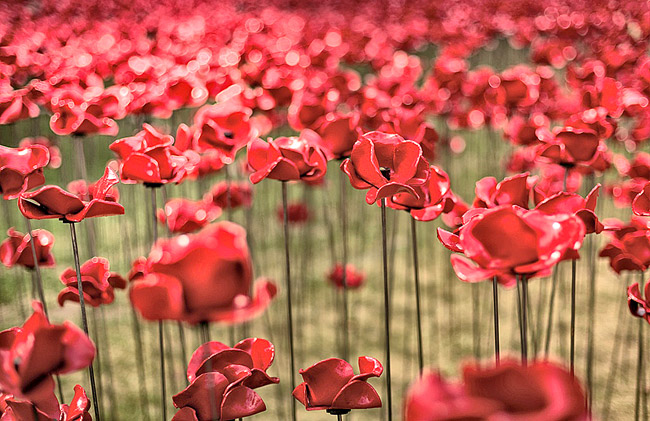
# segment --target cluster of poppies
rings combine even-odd
[[[587,234],[607,233],[611,239],[600,252],[615,272],[648,270],[650,261],[650,154],[639,151],[650,136],[650,4],[621,0],[605,2],[551,0],[542,5],[531,0],[511,3],[472,0],[357,3],[347,0],[326,4],[308,1],[287,8],[284,1],[197,1],[125,2],[43,0],[0,9],[0,125],[12,126],[30,119],[39,132],[38,116],[47,114],[51,132],[82,145],[97,135],[111,137],[110,149],[118,160],[109,162],[99,181],[74,180],[64,188],[46,183],[44,170],[70,166],[51,137],[12,138],[0,144],[0,192],[5,200],[14,200],[29,226],[25,235],[13,226],[0,246],[0,259],[6,267],[22,266],[37,276],[39,268],[54,267],[54,235],[43,229],[31,230],[29,220],[59,220],[71,226],[75,265],[62,271],[58,303],[79,302],[85,326],[85,304],[95,307],[114,303],[116,290],[127,289],[131,304],[144,320],[180,322],[203,328],[210,323],[243,324],[268,310],[279,291],[275,282],[262,277],[255,283],[246,229],[230,220],[232,210],[250,208],[265,180],[281,181],[285,197],[287,182],[318,188],[325,185],[334,160],[353,188],[365,191],[365,203],[408,213],[413,221],[426,222],[441,218],[449,229],[437,229],[438,240],[453,253],[450,262],[459,280],[472,283],[489,279],[507,287],[550,275],[560,261],[576,261]],[[465,367],[462,384],[452,384],[436,374],[423,374],[406,397],[405,418],[410,421],[442,419],[587,419],[583,392],[573,374],[547,362],[525,366],[506,361],[496,368]],[[41,303],[23,327],[0,332],[0,414],[3,421],[27,419],[88,420],[90,403],[80,385],[69,407],[54,397],[54,376],[90,367],[96,350],[88,337],[68,322],[51,326]],[[177,421],[229,420],[254,415],[267,409],[256,388],[280,382],[266,373],[276,355],[272,343],[253,337],[231,346],[205,340],[189,360],[187,388],[173,397]],[[149,255],[136,259],[128,278],[110,271],[109,261],[90,250],[92,258],[80,265],[74,226],[88,218],[125,214],[116,185],[142,184],[152,193],[153,218],[167,227],[170,237],[157,238],[156,221]],[[300,372],[304,382],[293,389],[293,397],[308,410],[322,409],[339,416],[350,410],[381,407],[381,397],[366,380],[383,375],[384,367],[373,357],[359,357],[359,375],[346,360],[325,359]],[[505,178],[485,177],[476,182],[474,200],[466,203],[452,186],[446,163],[464,153],[465,141],[456,133],[482,130],[501,134],[508,150]],[[472,66],[479,51],[498,49],[503,37],[511,47],[528,51],[528,63],[504,66]],[[602,189],[620,207],[632,207],[634,214],[628,222],[597,217],[596,211],[601,185],[593,180],[613,168],[618,172]],[[324,276],[343,296],[364,283],[365,276],[346,257]],[[202,182],[199,200],[176,196],[156,207],[156,193],[168,185],[208,180],[219,172],[226,178],[207,190]],[[284,201],[275,214],[282,223],[307,224],[314,220],[309,203]],[[636,283],[627,287],[630,312],[650,322],[650,286]],[[137,122],[137,133],[123,133],[130,121]],[[288,316],[291,327],[291,292],[287,278]],[[389,340],[389,298],[386,290],[386,327]],[[506,393],[495,387],[506,383],[517,393]],[[289,245],[286,237],[286,272],[289,279]],[[390,385],[390,356],[385,377]],[[180,123],[188,108],[192,117]]]

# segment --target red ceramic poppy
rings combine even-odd
[[[610,265],[617,274],[623,271],[645,271],[650,265],[650,232],[646,229],[635,229],[631,231],[626,230],[618,236],[615,235],[610,242],[599,252],[599,257],[610,257]]]
[[[221,215],[221,208],[214,206],[211,202],[195,201],[179,198],[169,200],[165,205],[163,209],[159,209],[157,213],[157,217],[160,223],[166,224],[171,233],[180,233],[185,234],[197,231],[216,219]]]
[[[635,215],[644,216],[650,216],[650,181],[644,185],[643,189],[634,199],[632,203],[632,208]]]
[[[538,151],[538,155],[546,161],[570,167],[577,165],[589,166],[596,162],[600,155],[606,148],[605,144],[602,142],[597,133],[590,129],[581,129],[570,127],[557,128],[553,134],[545,129],[538,129],[537,132],[538,137],[543,144]]]
[[[0,125],[11,124],[21,120],[38,117],[40,113],[38,105],[31,101],[25,89],[21,89],[0,94]]]
[[[351,264],[347,264],[345,269],[346,273],[345,286],[349,289],[356,289],[362,286],[365,279],[365,274],[357,269]],[[327,278],[330,283],[337,288],[341,289],[344,287],[343,282],[343,266],[341,263],[337,263],[327,274]]]
[[[279,379],[268,375],[266,371],[272,364],[275,353],[273,345],[267,340],[256,338],[248,338],[231,347],[215,341],[203,344],[193,353],[188,366],[187,375],[190,385],[184,390],[173,397],[174,406],[181,409],[174,417],[173,421],[196,421],[212,419],[227,420],[250,416],[264,411],[266,407],[261,397],[253,390],[266,385],[279,383]]]
[[[545,199],[538,204],[535,209],[549,215],[565,213],[575,214],[576,216],[580,217],[585,225],[587,234],[594,233],[599,233],[603,231],[604,227],[595,214],[595,209],[601,185],[597,184],[590,192],[585,199],[575,193],[560,192],[552,196]]]
[[[322,139],[322,143],[333,159],[341,159],[350,156],[352,148],[358,137],[357,129],[360,117],[359,113],[342,114],[340,113],[329,113],[321,119],[321,123],[316,130]]]
[[[191,168],[198,163],[198,155],[191,151],[182,152],[174,146],[174,138],[169,135],[164,135],[148,124],[144,124],[143,129],[134,136],[117,140],[108,147],[117,154],[120,159],[120,177],[124,183],[134,183],[141,182],[152,185],[158,185],[170,183],[181,183]]]
[[[84,297],[84,302],[94,307],[112,303],[114,299],[114,289],[125,289],[127,284],[125,280],[117,273],[110,272],[109,260],[99,257],[94,257],[81,265],[80,270],[82,281]],[[58,295],[59,306],[63,306],[66,301],[80,302],[78,284],[75,268],[67,268],[60,276],[61,281],[65,287]]]
[[[31,239],[29,234],[23,234],[17,231],[13,228],[9,228],[7,234],[9,238],[3,241],[0,245],[0,260],[6,267],[11,267],[17,264],[29,269],[34,269],[35,265],[31,245]],[[38,267],[51,267],[55,265],[55,261],[51,251],[54,241],[54,236],[47,230],[38,229],[32,231],[37,259]]]
[[[256,184],[267,178],[283,181],[299,180],[310,181],[317,181],[323,178],[327,170],[327,160],[321,148],[301,133],[301,137],[281,137],[274,139],[269,138],[266,142],[260,139],[255,139],[248,144],[248,164],[254,171],[250,176],[251,183]]]
[[[245,182],[233,182],[229,183],[223,182],[218,183],[213,186],[208,194],[203,199],[210,202],[215,206],[225,209],[229,207],[232,209],[236,209],[240,207],[249,208],[252,203],[252,198],[253,192],[251,186],[248,182],[244,181]]]
[[[319,362],[306,369],[298,371],[303,378],[304,382],[297,386],[293,392],[293,396],[304,405],[307,410],[344,410],[377,408],[382,406],[381,400],[375,389],[366,381],[372,377],[380,377],[383,372],[383,367],[379,361],[370,357],[363,356],[358,359],[360,374],[355,375],[352,366],[346,361],[336,358],[330,358]]]
[[[90,402],[84,389],[79,385],[75,385],[74,390],[74,395],[70,404],[70,405],[65,404],[61,406],[61,416],[60,421],[92,421],[92,418],[89,412],[90,406]]]
[[[650,295],[650,283],[645,283],[644,292],[645,300],[641,295],[640,288],[638,283],[635,283],[627,288],[627,294],[628,308],[633,316],[643,318],[650,324],[650,304],[647,300]]]
[[[71,88],[67,87],[56,90],[53,95],[49,104],[53,114],[50,120],[50,127],[53,132],[58,135],[90,135],[94,134],[114,136],[118,133],[119,129],[115,121],[110,118],[104,111],[102,107],[91,107],[93,101],[87,101],[81,88]]]
[[[304,223],[308,221],[310,217],[309,209],[305,203],[297,202],[289,203],[287,207],[287,218],[289,223],[296,224],[300,224]],[[276,212],[276,216],[279,222],[283,222],[284,218],[284,211],[283,206],[278,206]]]
[[[405,192],[394,195],[387,204],[391,207],[402,210],[408,210],[413,218],[419,221],[430,221],[435,219],[443,213],[448,213],[454,208],[454,202],[451,196],[449,177],[443,170],[433,165],[429,166],[429,178],[427,182],[420,186],[414,186],[413,189],[417,192],[417,197]]]
[[[58,402],[54,394],[55,383],[52,374],[62,374],[80,370],[91,364],[95,355],[95,347],[89,338],[77,327],[68,321],[61,325],[51,325],[45,316],[41,303],[33,302],[34,312],[22,327],[16,327],[0,332],[0,387],[4,392],[29,401],[38,409],[51,418],[58,419],[60,414]]]
[[[528,211],[519,207],[506,205],[486,210],[474,209],[464,215],[465,224],[460,228],[457,235],[438,228],[438,239],[450,250],[462,253],[466,256],[452,255],[451,259],[452,265],[458,277],[465,282],[476,282],[498,276],[500,282],[506,285],[514,285],[517,275],[530,277],[547,275],[551,267],[564,258],[566,254],[576,250],[581,246],[585,233],[585,226],[581,219],[572,214],[547,215],[537,210]]]
[[[202,107],[194,118],[194,126],[196,130],[194,134],[194,139],[197,149],[201,151],[215,149],[233,161],[236,153],[257,135],[249,120],[252,112],[249,108],[242,106],[231,100],[224,103]]]
[[[96,182],[90,200],[85,200],[76,195],[66,191],[57,186],[47,185],[33,192],[21,194],[18,201],[19,208],[25,217],[32,219],[47,219],[58,218],[65,222],[79,222],[85,218],[125,214],[123,206],[114,201],[114,197],[110,193],[112,187],[119,182],[119,178],[108,166],[101,179]]]
[[[426,373],[409,388],[405,404],[405,421],[427,421],[438,420],[443,421],[462,420],[501,420],[561,421],[565,420],[586,421],[590,419],[584,404],[584,392],[575,377],[560,367],[548,362],[537,362],[527,366],[511,361],[505,361],[496,367],[464,366],[462,383],[449,383],[438,374]]]
[[[238,225],[227,221],[223,221],[206,227],[196,234],[188,234],[168,239],[160,239],[152,249],[147,261],[146,270],[142,278],[134,280],[130,293],[131,303],[147,320],[182,320],[192,323],[211,321],[218,321],[228,323],[239,323],[257,316],[267,308],[276,293],[276,286],[268,280],[260,280],[255,287],[255,292],[251,296],[252,273],[251,262],[244,229]],[[205,291],[220,291],[220,294],[206,294]]]
[[[43,184],[45,181],[43,174],[43,168],[48,164],[50,157],[47,148],[37,145],[18,148],[11,148],[0,145],[0,191],[5,199],[13,199],[19,196],[21,193]]]
[[[12,395],[0,393],[0,419],[3,421],[52,421],[52,418],[36,407],[31,402],[17,399]],[[81,386],[77,385],[73,388],[75,392],[70,405],[66,404],[60,405],[60,415],[55,419],[59,421],[92,421],[91,415],[89,414],[90,402],[84,390]]]
[[[382,198],[391,197],[399,193],[404,192],[420,198],[414,187],[423,185],[429,179],[429,165],[423,157],[421,146],[412,141],[404,140],[400,135],[377,132],[368,132],[361,136],[354,146],[350,157],[342,163],[341,168],[348,176],[353,187],[359,189],[369,189],[366,195],[366,203],[371,204]]]
[[[536,181],[536,177],[530,177],[528,173],[524,173],[504,178],[501,182],[497,182],[496,178],[492,177],[486,177],[476,182],[475,193],[476,196],[474,200],[473,207],[478,208],[490,208],[502,205],[514,205],[528,210],[533,185]]]
[[[50,168],[55,169],[60,168],[62,160],[60,151],[57,145],[52,141],[46,137],[42,136],[31,138],[27,137],[22,139],[19,144],[19,148],[24,148],[35,145],[40,145],[46,147],[49,153],[49,163],[46,165]]]

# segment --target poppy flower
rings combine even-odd
[[[433,165],[429,166],[429,180],[422,185],[413,187],[417,193],[417,197],[405,192],[398,193],[390,198],[388,205],[393,208],[403,210],[408,210],[413,218],[419,221],[430,221],[435,219],[443,213],[453,210],[454,203],[450,196],[450,184],[448,175],[441,169]]]
[[[0,393],[0,418],[4,421],[52,421],[52,418],[36,407],[30,402],[16,399],[14,396]],[[79,385],[75,385],[74,392],[75,392],[70,405],[66,404],[60,405],[60,415],[55,419],[59,421],[93,421],[89,412],[90,402],[84,389]]]
[[[610,241],[599,253],[599,257],[608,257],[610,260],[610,265],[615,272],[620,274],[623,270],[632,271],[645,271],[650,265],[650,238],[648,229],[636,229],[633,231],[627,232],[619,237],[614,236]]]
[[[504,178],[501,182],[497,182],[496,178],[492,177],[486,177],[476,182],[475,191],[475,198],[473,203],[473,207],[478,208],[490,208],[502,205],[515,205],[528,210],[532,190],[532,186],[537,179],[533,177],[530,177],[528,173],[524,173]]]
[[[43,168],[48,164],[50,157],[47,148],[40,145],[35,145],[18,148],[11,148],[0,145],[0,191],[3,195],[4,199],[14,199],[21,193],[43,184],[45,181],[43,174]]]
[[[329,113],[321,119],[321,123],[316,130],[320,136],[324,146],[334,159],[341,159],[349,156],[351,152],[352,148],[358,137],[357,128],[359,124],[360,114],[358,113],[343,114],[339,113]]]
[[[56,169],[60,167],[62,162],[61,154],[59,149],[56,144],[46,137],[42,136],[31,138],[27,137],[22,139],[19,144],[19,147],[22,148],[28,147],[34,145],[40,145],[46,147],[49,153],[50,160],[47,165],[49,168]]]
[[[351,264],[347,264],[345,270],[346,277],[345,281],[347,289],[355,289],[361,287],[365,279],[365,274],[357,269]],[[343,279],[343,266],[341,263],[337,263],[329,272],[327,276],[328,281],[334,286],[340,289],[344,288]]]
[[[12,227],[7,232],[8,238],[0,244],[0,259],[5,266],[11,267],[17,264],[29,269],[34,269],[35,265],[31,245],[31,239],[29,234],[23,234],[17,231]],[[50,252],[54,242],[54,237],[49,231],[41,229],[32,230],[31,236],[34,240],[34,244],[37,258],[38,267],[51,267],[55,265],[54,255]]]
[[[227,323],[238,323],[253,318],[267,308],[277,291],[275,284],[267,280],[262,280],[257,283],[254,294],[249,293],[252,282],[252,266],[244,229],[238,225],[227,221],[223,221],[204,228],[196,234],[187,234],[168,239],[160,239],[153,247],[148,258],[143,278],[132,281],[130,294],[131,302],[144,318],[150,320],[182,320],[192,323],[211,321],[219,321]],[[205,291],[219,291],[219,294],[205,294]]]
[[[148,124],[143,124],[143,130],[133,136],[117,140],[108,147],[120,157],[120,175],[123,182],[128,183],[134,183],[141,182],[152,185],[158,185],[170,183],[181,183],[193,164],[198,163],[198,156],[192,151],[182,152],[174,146],[174,138],[169,135],[164,135]]]
[[[252,203],[252,189],[250,183],[243,181],[245,182],[229,182],[231,183],[222,182],[215,184],[203,199],[210,202],[215,206],[225,209],[229,207],[232,209],[236,209],[240,207],[249,208]]]
[[[266,385],[279,383],[279,379],[268,375],[266,371],[272,364],[275,354],[273,345],[268,340],[257,338],[248,338],[231,347],[216,341],[204,343],[192,354],[186,374],[190,385],[173,397],[174,405],[181,410],[173,417],[173,421],[229,420],[253,415],[264,411],[266,407],[261,397],[253,390]],[[214,414],[215,409],[218,413]]]
[[[258,138],[248,143],[248,163],[254,172],[250,175],[251,183],[256,184],[267,178],[283,181],[297,180],[312,181],[317,181],[323,178],[327,170],[327,160],[321,148],[302,134],[300,137],[280,137],[275,139],[269,138],[266,142]]]
[[[341,168],[348,176],[353,187],[357,189],[369,189],[366,195],[366,202],[371,205],[378,200],[404,192],[420,198],[414,187],[423,185],[429,179],[429,165],[422,155],[422,149],[416,142],[405,140],[397,134],[388,134],[380,132],[368,132],[361,136],[354,145],[350,157],[342,163]]]
[[[650,324],[650,303],[648,303],[647,298],[650,297],[650,283],[646,283],[644,290],[645,300],[641,295],[639,283],[634,282],[627,290],[627,294],[628,308],[633,316],[643,318]]]
[[[196,130],[194,134],[194,139],[197,150],[204,151],[214,149],[220,152],[232,162],[237,152],[256,136],[256,132],[249,119],[252,113],[251,109],[238,104],[233,100],[222,103],[206,106],[198,110],[194,118],[194,126]]]
[[[121,289],[125,289],[127,284],[125,280],[118,274],[109,271],[109,260],[99,257],[94,257],[81,265],[80,270],[82,281],[84,298],[84,302],[94,307],[99,307],[100,305],[113,303],[114,298],[114,288]],[[80,302],[78,284],[75,268],[67,268],[60,276],[61,281],[65,287],[58,295],[59,306],[63,306],[66,301]]]
[[[287,218],[289,223],[296,224],[300,224],[304,223],[308,221],[310,217],[310,213],[308,208],[305,203],[296,202],[294,203],[289,203],[287,207]],[[284,210],[282,205],[277,208],[276,214],[278,221],[283,222],[284,220]]]
[[[634,199],[632,203],[632,208],[635,215],[644,216],[650,216],[650,181],[644,185],[643,189]]]
[[[501,283],[510,286],[516,282],[515,276],[522,275],[527,277],[544,276],[549,272],[550,268],[564,258],[566,254],[579,248],[584,240],[585,226],[581,219],[572,214],[547,215],[537,210],[530,211],[514,206],[505,205],[489,209],[474,209],[466,213],[464,217],[465,223],[456,234],[438,228],[438,239],[450,250],[462,253],[466,256],[452,255],[451,262],[456,275],[464,282],[476,282],[498,276]]]
[[[358,360],[360,374],[354,375],[352,366],[346,361],[336,358],[330,358],[319,362],[299,372],[305,381],[295,388],[292,394],[308,411],[315,410],[344,410],[377,408],[382,406],[381,400],[376,391],[367,381],[370,377],[380,377],[383,372],[383,367],[379,361],[371,357],[361,356]]]
[[[404,421],[448,421],[464,419],[480,420],[505,419],[522,419],[534,421],[561,421],[565,420],[586,421],[590,419],[584,404],[584,392],[575,377],[562,368],[550,362],[535,362],[526,366],[510,361],[503,361],[496,367],[465,366],[463,370],[463,381],[456,383],[449,382],[436,373],[426,373],[409,388],[405,401]]]
[[[157,217],[160,223],[166,224],[170,232],[175,233],[181,233],[185,234],[197,231],[216,219],[221,215],[221,209],[209,203],[202,201],[193,201],[186,199],[176,198],[168,201],[163,208],[158,210]]]
[[[16,398],[28,400],[38,409],[51,418],[59,419],[59,405],[54,393],[55,384],[52,374],[63,374],[83,369],[91,364],[95,355],[95,347],[89,338],[77,327],[67,320],[61,325],[51,325],[43,312],[42,304],[33,302],[34,312],[22,327],[16,327],[0,332],[0,388],[6,393],[12,394]]]
[[[39,116],[40,112],[38,105],[31,101],[26,90],[21,89],[0,94],[0,125],[12,124],[18,121],[30,118],[35,118]]]
[[[601,140],[597,133],[590,129],[581,129],[570,127],[557,128],[553,133],[545,129],[538,129],[537,132],[538,137],[542,143],[538,151],[538,156],[547,161],[569,167],[580,165],[588,166],[595,162],[599,156],[606,148],[605,144]]]
[[[58,218],[66,222],[79,222],[85,218],[125,214],[123,206],[116,202],[110,194],[112,187],[119,182],[119,178],[108,166],[103,175],[94,186],[90,200],[85,199],[53,185],[47,185],[33,192],[21,194],[18,201],[19,208],[25,217],[32,219],[47,219]]]
[[[560,192],[543,200],[537,205],[535,209],[549,215],[565,213],[574,214],[582,219],[585,226],[587,234],[594,233],[598,234],[605,229],[604,225],[601,223],[595,213],[595,209],[601,185],[597,184],[584,199],[576,193]]]
[[[81,89],[69,88],[65,87],[57,90],[53,95],[50,102],[50,108],[53,114],[50,119],[50,127],[53,132],[58,135],[88,135],[95,134],[113,136],[118,134],[119,129],[115,121],[108,116],[104,111],[102,107],[92,107],[92,100],[87,101]]]

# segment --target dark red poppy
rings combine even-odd
[[[120,157],[120,177],[124,183],[134,183],[141,182],[153,185],[158,185],[170,183],[180,183],[191,169],[198,161],[198,155],[191,151],[182,152],[174,146],[174,138],[169,135],[164,135],[148,124],[144,124],[143,129],[134,136],[117,140],[108,147]]]
[[[552,196],[545,199],[537,205],[535,209],[543,213],[551,215],[565,213],[574,214],[580,218],[585,225],[587,234],[594,233],[599,233],[603,231],[604,227],[595,214],[595,210],[601,185],[597,184],[584,199],[575,193],[560,192]]]
[[[422,185],[417,185],[412,187],[417,192],[417,197],[407,192],[402,192],[392,196],[388,204],[392,208],[403,210],[408,210],[413,218],[419,221],[430,221],[435,219],[443,213],[451,211],[455,205],[451,195],[449,177],[443,170],[433,165],[429,166],[429,180]]]
[[[0,145],[0,191],[3,195],[5,199],[13,199],[19,196],[21,193],[43,184],[45,181],[43,174],[43,169],[48,163],[50,158],[47,148],[37,145],[18,148],[11,148]]]
[[[249,120],[252,110],[233,101],[227,101],[223,103],[206,106],[198,110],[194,118],[194,125],[195,129],[194,138],[197,149],[201,151],[216,149],[233,162],[236,153],[257,135]]]
[[[266,407],[261,397],[253,390],[266,385],[279,383],[279,379],[268,375],[266,371],[272,364],[275,354],[273,345],[267,340],[256,338],[248,338],[231,347],[216,341],[203,344],[193,353],[188,366],[187,377],[190,384],[187,388],[173,397],[174,406],[181,409],[174,417],[173,421],[229,420],[253,415],[264,411]]]
[[[528,173],[524,173],[504,178],[501,182],[497,182],[496,178],[492,177],[486,177],[476,182],[475,191],[476,196],[474,200],[473,207],[478,208],[490,208],[502,205],[513,205],[528,209],[533,185],[537,178],[530,177]]]
[[[49,153],[49,162],[47,165],[49,168],[56,169],[61,166],[62,160],[60,150],[58,146],[52,141],[46,137],[42,136],[31,138],[27,137],[22,139],[19,144],[19,148],[23,148],[35,145],[40,145],[46,147]]]
[[[0,393],[0,419],[3,421],[52,421],[52,418],[36,407],[31,402],[17,399],[12,395]],[[60,415],[55,419],[59,421],[93,421],[89,412],[90,402],[84,389],[79,385],[75,385],[74,390],[75,392],[70,405],[64,404],[60,404]]]
[[[635,215],[644,216],[650,216],[650,181],[644,185],[643,189],[634,199],[632,203],[632,208]]]
[[[287,207],[287,218],[289,223],[296,224],[300,224],[304,223],[308,221],[310,217],[309,209],[305,203],[297,202],[289,203]],[[283,206],[277,206],[276,214],[278,221],[283,222],[284,215],[284,211]]]
[[[607,245],[599,252],[599,257],[610,257],[610,265],[616,273],[620,273],[625,270],[630,271],[645,271],[650,265],[650,232],[646,229],[636,229],[632,231],[626,230],[624,234],[617,236],[615,235]]]
[[[77,327],[67,320],[61,325],[51,325],[43,312],[42,304],[33,302],[34,312],[22,327],[16,327],[0,332],[0,387],[6,393],[12,394],[16,398],[27,400],[50,418],[59,419],[59,405],[54,393],[55,384],[52,375],[68,373],[82,369],[91,364],[95,355],[95,347],[89,338]]]
[[[585,233],[585,226],[581,219],[572,214],[547,215],[537,210],[528,211],[520,207],[505,205],[489,209],[473,209],[464,215],[465,224],[460,228],[457,235],[438,228],[438,239],[450,250],[462,253],[466,256],[452,255],[451,260],[456,275],[465,282],[476,282],[498,276],[500,282],[506,285],[514,285],[517,275],[530,277],[547,275],[551,268],[573,250],[577,250],[581,246]]]
[[[256,184],[266,178],[284,181],[296,180],[315,181],[322,179],[327,170],[327,160],[323,152],[318,145],[308,140],[304,135],[298,137],[281,137],[274,139],[269,138],[266,142],[260,139],[255,139],[248,144],[248,164],[254,171],[250,176],[251,183]]]
[[[595,162],[598,158],[600,153],[606,150],[606,146],[601,140],[597,133],[590,129],[581,129],[570,127],[557,128],[553,133],[545,129],[538,129],[537,132],[538,137],[543,144],[538,151],[538,155],[547,161],[565,166],[571,166],[580,165],[589,166]]]
[[[215,206],[225,209],[229,207],[232,209],[236,209],[240,207],[249,208],[252,203],[252,196],[253,194],[251,186],[248,182],[245,181],[241,182],[233,182],[229,183],[223,182],[218,183],[213,186],[208,194],[203,199],[210,202]]]
[[[48,219],[57,218],[67,222],[79,222],[85,218],[125,214],[123,206],[114,201],[114,197],[110,193],[112,187],[119,182],[119,178],[108,166],[102,176],[94,186],[90,200],[87,200],[53,185],[47,185],[33,192],[21,194],[18,201],[19,208],[25,217],[32,219]]]
[[[163,208],[158,210],[157,217],[160,223],[166,224],[170,232],[175,233],[181,233],[185,234],[197,231],[216,219],[221,215],[221,208],[214,206],[212,203],[203,201],[196,201],[180,198],[176,198],[168,201]]]
[[[353,187],[357,189],[369,189],[366,195],[366,203],[371,204],[382,198],[391,197],[399,193],[405,192],[419,198],[418,194],[414,187],[423,185],[429,179],[429,165],[422,155],[422,149],[416,142],[405,140],[400,135],[378,132],[368,132],[361,136],[354,146],[350,157],[342,163],[341,168],[348,176]]]
[[[127,284],[125,279],[116,273],[110,272],[110,265],[107,259],[99,257],[94,257],[81,265],[80,269],[85,303],[95,307],[112,303],[114,299],[114,289],[125,289]],[[63,306],[66,301],[80,302],[77,278],[75,269],[71,268],[67,268],[60,276],[61,281],[65,287],[58,295],[59,306]]]
[[[345,271],[345,286],[349,289],[356,289],[362,286],[365,279],[365,274],[357,269],[351,264],[347,264]],[[328,281],[334,286],[340,289],[344,288],[343,281],[343,266],[341,263],[337,263],[329,272],[327,276]]]
[[[31,269],[35,267],[33,255],[31,247],[31,239],[29,234],[23,234],[17,231],[12,227],[7,231],[8,238],[0,244],[0,260],[6,267],[11,267],[17,264],[26,268]],[[55,260],[51,251],[54,241],[54,237],[49,231],[41,229],[37,229],[32,231],[37,259],[39,267],[51,267],[55,265]]]
[[[650,324],[650,304],[647,300],[650,295],[650,282],[647,282],[644,288],[644,292],[645,300],[641,295],[639,283],[635,283],[628,287],[627,294],[628,308],[633,316],[643,318]]]
[[[382,406],[381,400],[375,389],[366,381],[372,377],[380,377],[383,372],[383,367],[379,361],[371,357],[361,356],[358,360],[360,374],[355,375],[352,366],[346,361],[336,358],[330,358],[319,362],[299,372],[303,378],[304,382],[297,386],[293,392],[293,396],[304,405],[307,410],[344,410],[377,408]]]
[[[498,420],[562,421],[566,420],[585,421],[590,419],[584,404],[584,392],[575,377],[564,369],[549,362],[536,362],[527,366],[511,361],[505,361],[496,367],[464,366],[462,383],[451,383],[434,373],[426,373],[411,386],[407,394],[405,406],[405,421]]]
[[[255,287],[255,292],[251,296],[250,289],[253,280],[251,262],[244,228],[226,220],[206,227],[196,234],[187,234],[168,239],[161,239],[154,245],[148,258],[144,277],[133,280],[130,295],[132,304],[147,320],[182,320],[192,323],[208,321],[218,321],[228,323],[239,323],[257,316],[267,308],[276,293],[276,286],[268,280],[260,280]],[[205,291],[220,291],[220,294],[206,294]]]

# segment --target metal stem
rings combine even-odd
[[[417,322],[417,331],[418,353],[419,373],[421,373],[424,367],[423,358],[423,342],[422,333],[421,310],[420,285],[419,274],[418,248],[417,241],[417,233],[416,220],[411,217],[411,229],[412,249],[413,257],[414,279],[414,285],[416,302]]]
[[[499,304],[498,285],[498,281],[496,275],[493,279],[493,283],[492,287],[493,291],[493,300],[494,322],[494,338],[495,354],[496,366],[500,365],[500,344],[499,321]]]
[[[282,185],[283,219],[284,238],[285,258],[285,267],[287,294],[287,322],[290,350],[290,381],[291,391],[295,390],[295,378],[294,374],[295,370],[294,342],[293,331],[293,321],[292,312],[291,291],[292,293],[291,284],[290,259],[289,244],[288,206],[287,187],[287,182],[283,180]],[[294,398],[291,401],[291,412],[292,420],[296,421],[296,404]]]
[[[576,261],[574,258],[572,261],[571,288],[571,312],[570,335],[570,370],[572,375],[576,374],[575,373],[575,336],[576,314]]]
[[[382,232],[383,266],[384,300],[384,317],[385,339],[385,350],[386,354],[385,365],[386,372],[388,421],[392,421],[392,398],[391,375],[390,341],[390,302],[388,276],[388,263],[386,230],[386,198],[381,198],[381,212]]]
[[[343,172],[340,172],[339,177],[340,183],[339,187],[340,199],[340,211],[342,234],[342,243],[343,253],[342,260],[343,272],[342,277],[343,289],[342,293],[343,299],[342,329],[343,331],[343,359],[348,362],[350,349],[349,334],[348,292],[347,277],[348,251],[348,242],[347,227],[348,223],[347,219],[346,182],[346,178]]]

